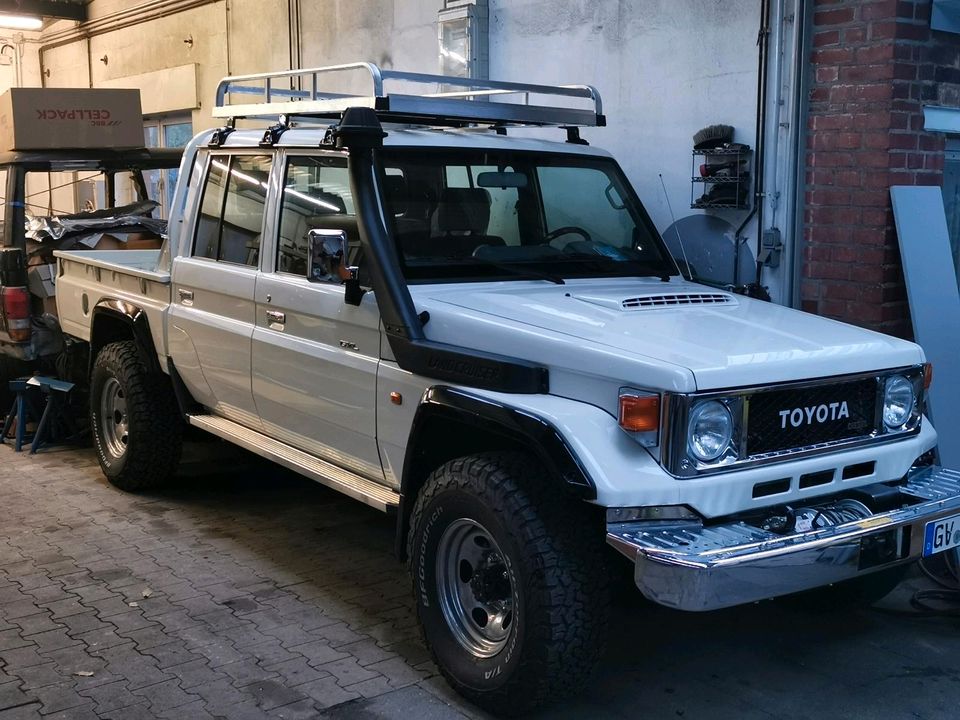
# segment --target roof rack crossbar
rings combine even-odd
[[[371,63],[363,62],[324,67],[225,77],[218,86],[213,117],[259,118],[283,115],[334,117],[349,107],[371,107],[387,122],[392,116],[404,118],[406,122],[420,119],[423,123],[462,124],[593,126],[605,124],[600,95],[596,89],[587,85],[554,86],[385,70]],[[365,72],[370,94],[351,94],[322,90],[321,77],[361,71]],[[590,101],[591,109],[567,105],[531,104],[530,95]],[[228,96],[259,96],[260,102],[230,104]],[[386,92],[386,83],[402,85],[394,92]],[[421,92],[411,91],[427,85],[440,87]],[[275,87],[282,79],[290,87]]]

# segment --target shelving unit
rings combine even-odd
[[[737,145],[692,151],[691,196],[691,209],[746,209],[750,207],[749,195],[751,179],[750,164],[752,149],[742,145]]]

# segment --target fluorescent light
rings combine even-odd
[[[21,30],[40,30],[43,25],[42,19],[34,16],[14,15],[4,13],[0,13],[0,28],[16,29]]]

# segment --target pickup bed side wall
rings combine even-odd
[[[94,322],[98,313],[110,313],[116,320],[126,316],[134,322],[130,327],[145,327],[149,329],[148,335],[130,335],[148,345],[152,354],[151,365],[165,369],[164,314],[169,302],[170,292],[168,284],[98,267],[65,257],[58,257],[57,304],[61,327],[65,333],[89,342],[94,341]],[[102,310],[94,312],[99,306]]]

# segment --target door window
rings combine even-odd
[[[359,240],[353,199],[350,191],[347,158],[324,156],[303,156],[289,158],[285,176],[276,269],[280,272],[305,276],[307,267],[307,236],[311,229],[329,229],[346,231],[351,247],[351,262],[355,264]]]
[[[194,245],[194,256],[254,267],[258,266],[265,204],[271,160],[270,156],[233,156],[215,155],[211,159],[207,177],[204,187]]]

